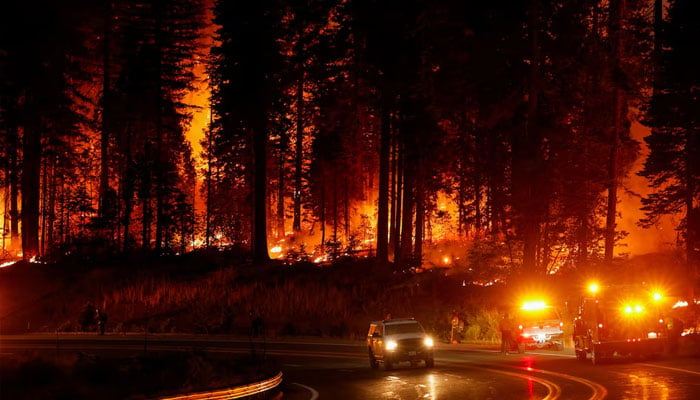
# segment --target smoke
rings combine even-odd
[[[631,128],[631,136],[640,143],[640,156],[634,163],[631,173],[622,183],[622,189],[618,195],[620,200],[617,211],[622,215],[618,218],[617,229],[628,232],[628,236],[621,240],[616,247],[615,255],[638,255],[656,252],[669,249],[675,247],[677,233],[674,228],[678,222],[679,216],[662,216],[656,225],[649,228],[643,228],[638,225],[639,220],[644,217],[642,208],[641,198],[651,193],[653,189],[651,188],[648,180],[638,174],[642,169],[645,161],[649,153],[649,149],[643,139],[650,134],[650,129],[635,121]]]

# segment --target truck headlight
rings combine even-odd
[[[392,351],[396,349],[398,345],[396,341],[391,340],[386,342],[385,347],[387,351]]]
[[[434,343],[432,338],[428,337],[427,336],[424,340],[424,345],[427,347],[433,347]]]

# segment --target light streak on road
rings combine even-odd
[[[562,373],[555,372],[546,370],[537,369],[530,367],[514,367],[521,369],[531,372],[539,373],[547,375],[555,376],[560,378],[573,381],[581,384],[590,388],[593,392],[593,395],[587,400],[602,400],[607,396],[608,392],[604,386],[592,381],[582,378]]]
[[[483,370],[499,374],[516,377],[527,380],[529,385],[533,382],[537,383],[543,386],[547,389],[548,393],[542,400],[554,400],[558,399],[561,395],[561,387],[555,383],[549,380],[532,375],[506,371],[495,369],[474,366],[474,368]]]
[[[464,367],[486,371],[497,374],[499,374],[526,380],[530,386],[534,382],[541,385],[547,389],[547,394],[542,400],[557,400],[561,395],[561,387],[555,383],[549,380],[529,374],[525,374],[484,367],[483,366],[475,365],[469,362],[441,362],[440,365],[448,365]]]
[[[696,371],[666,366],[653,364],[640,364],[640,365],[652,368],[661,368],[670,370],[683,373],[689,374],[700,375],[700,371]]]
[[[164,397],[159,400],[220,400],[237,399],[245,397],[258,395],[275,388],[281,384],[283,374],[280,372],[275,376],[262,381],[236,387],[219,390],[174,396],[175,397]]]

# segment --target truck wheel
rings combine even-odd
[[[591,356],[592,364],[595,365],[601,365],[604,358],[604,354],[594,348],[592,352],[591,351]]]
[[[433,368],[434,366],[434,358],[430,358],[425,360],[425,364],[426,368]]]
[[[384,364],[386,372],[387,371],[389,371],[393,369],[393,364],[391,360],[387,358],[387,359],[384,360]]]
[[[373,369],[378,369],[379,365],[379,364],[374,355],[371,349],[368,350],[368,351],[370,367]]]
[[[586,356],[586,352],[583,350],[576,350],[576,357],[578,361],[585,361],[587,357]]]

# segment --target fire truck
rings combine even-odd
[[[519,353],[523,353],[526,348],[531,347],[542,348],[546,347],[556,350],[562,350],[564,333],[563,331],[564,323],[558,311],[553,307],[540,300],[525,301],[516,314],[516,319],[519,323],[516,341]]]
[[[649,356],[663,353],[667,345],[667,326],[664,318],[669,305],[661,292],[632,285],[623,285],[604,288],[593,282],[588,289],[588,294],[582,299],[574,325],[573,335],[576,357],[584,362],[589,354],[593,364],[598,364],[602,360],[615,357],[638,356]]]

